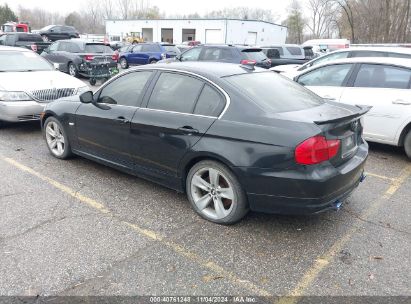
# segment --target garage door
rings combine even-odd
[[[222,31],[219,29],[206,29],[205,36],[206,39],[205,43],[210,44],[218,44],[223,43],[222,35]]]
[[[247,39],[247,40],[246,44],[251,45],[256,45],[257,43],[257,32],[248,32]]]

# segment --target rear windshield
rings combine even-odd
[[[259,106],[266,111],[278,113],[296,111],[302,110],[318,106],[325,102],[318,96],[293,81],[273,72],[260,72],[258,73],[252,73],[229,76],[225,78],[228,81],[239,90],[244,92],[249,97]]]
[[[53,70],[52,66],[44,59],[36,54],[32,52],[16,52],[0,51],[0,72],[9,72],[32,71],[44,71]]]
[[[18,39],[18,41],[33,42],[43,42],[42,37],[40,35],[32,34],[19,34],[21,35],[17,35]]]
[[[166,52],[173,53],[177,54],[177,55],[181,53],[179,49],[176,46],[172,45],[163,45],[164,49],[165,47]]]
[[[90,53],[109,53],[109,54],[113,53],[113,50],[108,46],[101,44],[87,44],[85,47],[85,52]]]
[[[261,51],[263,50],[243,50],[242,52],[246,58],[251,60],[255,60],[259,62],[267,59],[267,56]]]

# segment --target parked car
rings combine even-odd
[[[0,36],[0,45],[8,46],[21,47],[29,49],[40,54],[48,47],[49,47],[50,43],[44,42],[43,41],[40,35],[36,34],[19,32],[15,32],[11,33],[7,33]]]
[[[304,54],[305,54],[305,58],[307,61],[307,62],[317,57],[318,57],[318,53],[317,55],[313,50],[313,47],[311,46],[303,46]]]
[[[119,61],[121,68],[125,69],[132,65],[137,65],[152,64],[157,62],[163,59],[169,58],[173,58],[181,53],[179,49],[173,44],[157,43],[141,43],[134,46],[119,54]]]
[[[284,44],[286,45],[263,46],[261,48],[264,53],[271,61],[271,68],[278,65],[297,64],[303,64],[307,62],[306,56],[304,48],[298,45],[292,44]]]
[[[71,26],[53,25],[49,25],[36,32],[37,33],[41,35],[41,36],[45,42],[55,41],[74,38],[80,38],[79,33],[75,28]]]
[[[124,72],[103,85],[95,94],[89,92],[47,105],[42,118],[42,127],[50,153],[57,158],[66,159],[73,153],[142,177],[187,194],[194,210],[207,220],[223,224],[233,223],[241,219],[249,209],[256,211],[293,214],[315,213],[329,209],[338,209],[346,198],[363,179],[364,166],[368,153],[367,143],[363,140],[360,119],[367,109],[355,106],[337,104],[325,101],[296,83],[270,71],[236,64],[200,62],[147,65]]]
[[[407,155],[411,158],[411,59],[385,58],[379,58],[357,58],[338,60],[314,67],[307,70],[294,78],[297,82],[305,86],[317,94],[325,98],[342,103],[354,105],[359,104],[371,106],[373,107],[365,117],[364,126],[364,137],[369,141],[404,147]]]
[[[0,123],[9,122],[17,122],[33,120],[38,120],[46,104],[61,97],[66,97],[81,93],[89,90],[89,86],[85,86],[83,82],[57,71],[49,62],[37,54],[29,50],[22,48],[0,46]]]
[[[51,62],[58,64],[61,71],[69,74],[76,78],[79,74],[85,77],[91,77],[90,63],[98,63],[106,65],[111,69],[116,70],[117,68],[117,54],[108,46],[103,43],[94,42],[90,42],[78,39],[71,39],[69,40],[62,40],[55,42],[41,54],[45,58]]]
[[[161,61],[162,62],[168,62],[179,61],[183,62],[190,61],[202,61],[219,62],[245,64],[253,64],[259,67],[266,68],[271,68],[271,62],[263,52],[261,48],[250,47],[248,46],[226,45],[199,45],[189,49],[178,56],[172,59]]]
[[[302,65],[287,65],[277,66],[271,69],[274,71],[281,73],[285,76],[290,78],[294,77],[301,72],[313,66],[325,63],[326,62],[338,59],[348,58],[363,57],[384,57],[407,58],[411,58],[411,49],[407,48],[397,47],[356,47],[354,48],[344,49],[332,52],[316,58]]]
[[[191,41],[186,41],[182,42],[182,45],[191,46],[196,46],[202,43],[200,42],[202,41],[198,41],[190,40]]]

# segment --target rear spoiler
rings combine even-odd
[[[364,115],[371,110],[372,107],[370,106],[364,106],[356,105],[357,109],[358,107],[360,111],[351,115],[341,117],[333,119],[317,121],[314,121],[315,124],[320,125],[335,123],[338,123],[343,121],[352,120],[356,118],[360,117]]]

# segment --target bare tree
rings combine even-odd
[[[288,14],[287,18],[283,23],[283,25],[287,26],[288,30],[287,43],[295,43],[299,44],[303,43],[303,32],[306,25],[306,21],[303,17],[302,12],[302,8],[299,0],[293,0],[288,8]]]
[[[332,23],[333,16],[336,12],[336,9],[331,0],[308,0],[308,8],[310,12],[310,16],[309,21],[307,25],[311,33],[311,38],[322,38],[326,37],[328,38],[333,34],[329,32],[330,26]]]

